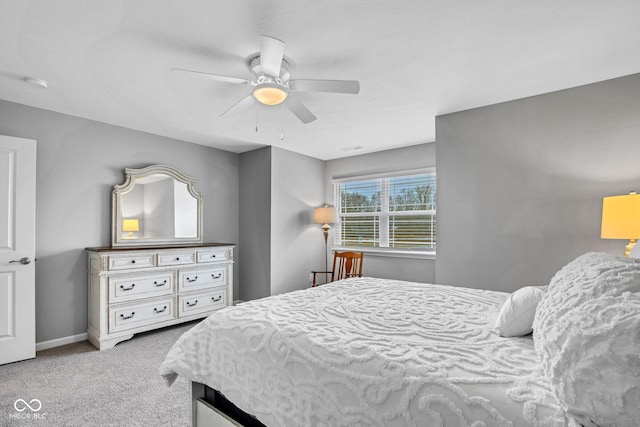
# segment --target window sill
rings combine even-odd
[[[349,251],[362,252],[370,256],[391,257],[436,260],[436,251],[427,251],[405,250],[386,248],[356,247],[333,246],[332,251]]]

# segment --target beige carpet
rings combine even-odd
[[[39,352],[35,359],[0,366],[0,426],[190,426],[190,386],[187,380],[179,378],[170,389],[158,374],[158,368],[171,346],[181,334],[196,323],[190,323],[137,335],[133,339],[118,344],[115,348],[99,352],[86,341]],[[23,412],[16,411],[14,403],[19,399],[29,402],[37,398],[41,403],[41,408],[37,413],[26,408]],[[23,402],[18,402],[18,408],[25,408]],[[32,402],[32,407],[37,408],[37,402]]]

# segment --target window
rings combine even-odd
[[[371,177],[363,177],[335,180],[336,207],[338,214],[338,222],[335,235],[336,246],[355,247],[388,248],[397,250],[434,251],[436,247],[436,177],[435,168],[411,173],[407,172],[403,174]]]

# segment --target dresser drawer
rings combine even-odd
[[[179,307],[178,314],[179,317],[184,317],[199,313],[226,307],[226,290],[222,288],[217,290],[204,293],[200,293],[187,295],[179,295],[178,300]]]
[[[197,251],[197,263],[209,262],[222,261],[227,261],[231,259],[231,255],[230,250],[226,249],[210,249],[204,250]]]
[[[113,255],[109,256],[109,270],[118,270],[142,268],[153,267],[155,266],[155,254],[151,253],[149,254],[141,254],[119,255]]]
[[[175,293],[174,278],[173,272],[165,272],[152,274],[113,276],[109,277],[109,303],[122,302],[137,299],[171,294]]]
[[[158,299],[154,301],[142,303],[132,303],[113,306],[109,306],[109,333],[112,333],[155,323],[176,318],[175,301],[174,296]]]
[[[158,254],[158,266],[181,265],[188,264],[192,264],[196,262],[196,256],[195,252],[185,253],[184,251],[179,253],[162,253]]]
[[[204,270],[183,270],[178,273],[179,289],[181,291],[187,291],[208,288],[227,284],[226,279],[226,266],[219,266],[221,267],[211,268]]]

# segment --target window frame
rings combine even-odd
[[[436,167],[423,168],[382,173],[353,176],[336,177],[332,179],[334,190],[334,202],[337,220],[333,240],[333,250],[352,250],[364,252],[370,255],[412,258],[435,259],[436,249],[400,248],[373,246],[341,245],[341,217],[346,216],[377,216],[380,230],[379,237],[379,243],[388,243],[389,235],[389,217],[394,216],[405,216],[432,215],[437,218],[437,202],[435,210],[397,211],[389,211],[389,186],[383,183],[381,190],[381,202],[380,211],[363,213],[362,212],[341,214],[341,201],[340,184],[351,182],[393,178],[433,173],[437,176]]]

